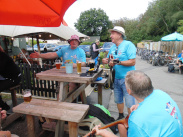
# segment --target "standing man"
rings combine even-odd
[[[132,112],[128,120],[128,129],[126,130],[127,127],[121,124],[118,125],[119,132],[121,137],[175,137],[181,137],[183,136],[182,127],[182,119],[180,111],[175,101],[166,93],[161,90],[158,89],[154,90],[151,79],[144,73],[140,71],[131,71],[127,73],[125,80],[126,87],[129,94],[132,95],[136,99],[139,104],[132,106],[131,109]],[[104,129],[105,130],[98,130],[99,125],[95,127],[96,131],[96,135],[100,135],[104,137],[117,137],[117,136],[110,132]]]
[[[60,57],[62,57],[63,58],[63,65],[65,65],[64,62],[67,60],[72,60],[73,62],[73,67],[76,68],[77,66],[77,60],[81,60],[81,65],[83,68],[86,64],[86,57],[85,53],[83,49],[79,48],[78,47],[80,43],[79,37],[76,35],[72,35],[70,39],[69,38],[68,42],[70,45],[71,46],[61,48],[59,51],[55,52],[50,52],[41,54],[37,52],[35,52],[31,54],[30,53],[30,58],[39,58],[50,59],[54,59]],[[75,83],[69,83],[69,91],[72,91],[73,90],[77,87]]]
[[[100,50],[101,50],[103,49],[98,47],[100,43],[100,42],[97,38],[94,44],[93,42],[91,46],[90,45],[90,50],[91,58],[94,59],[98,56]]]
[[[109,59],[109,55],[112,55],[114,59],[111,59],[109,63],[110,66],[113,66],[113,69],[115,69],[114,91],[114,95],[115,103],[117,103],[117,107],[119,112],[119,116],[118,119],[120,119],[124,118],[124,113],[123,115],[124,107],[124,102],[123,98],[125,98],[125,104],[128,109],[128,113],[130,114],[130,107],[135,104],[135,98],[128,94],[128,93],[126,89],[125,82],[125,77],[128,71],[135,70],[135,66],[136,60],[135,61],[136,55],[136,48],[134,44],[132,42],[125,40],[125,31],[122,27],[118,26],[113,27],[115,28],[109,30],[109,31],[111,34],[110,36],[114,44],[110,49],[108,54],[107,57],[102,60],[103,64],[107,64]],[[114,61],[118,61],[118,64],[114,63]]]

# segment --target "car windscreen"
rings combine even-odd
[[[114,43],[104,43],[103,48],[110,48],[113,44]]]

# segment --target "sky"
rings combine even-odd
[[[64,20],[67,22],[68,26],[74,29],[75,29],[74,24],[75,23],[76,23],[80,16],[80,13],[90,9],[93,8],[99,9],[100,7],[105,12],[111,21],[113,20],[117,20],[121,18],[126,17],[130,19],[132,19],[136,18],[141,14],[145,13],[146,9],[147,11],[148,3],[153,1],[155,0],[78,0],[75,2],[69,7],[64,16]]]

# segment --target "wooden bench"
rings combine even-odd
[[[103,78],[101,79],[103,80],[93,82],[93,84],[97,84],[98,88],[98,104],[102,105],[102,86],[106,83],[107,79]]]
[[[2,120],[2,129],[4,129],[5,128],[17,119],[21,117],[22,115],[23,114],[11,113],[7,112],[8,115],[6,119],[4,120]],[[16,89],[20,87],[20,85],[15,85],[17,86],[12,87],[8,90],[6,91],[9,92],[7,91],[11,92],[11,95],[13,107],[15,107],[17,104]]]
[[[13,108],[13,112],[24,114],[26,114],[27,122],[27,127],[29,135],[29,137],[36,137],[35,133],[34,120],[33,116],[44,117],[48,121],[52,121],[49,119],[58,120],[56,126],[55,133],[55,137],[63,137],[64,133],[64,127],[65,121],[68,121],[69,132],[69,136],[72,137],[78,137],[78,123],[82,120],[83,120],[87,113],[90,105],[72,103],[64,102],[53,101],[36,99],[31,99],[33,100],[30,103],[26,103],[24,102],[18,105]]]

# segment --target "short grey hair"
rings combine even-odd
[[[133,71],[129,71],[126,76],[125,80],[126,88],[131,90],[133,92],[131,93],[142,99],[146,98],[149,95],[153,92],[153,88],[151,79],[144,73],[140,71],[136,71],[137,70]]]

